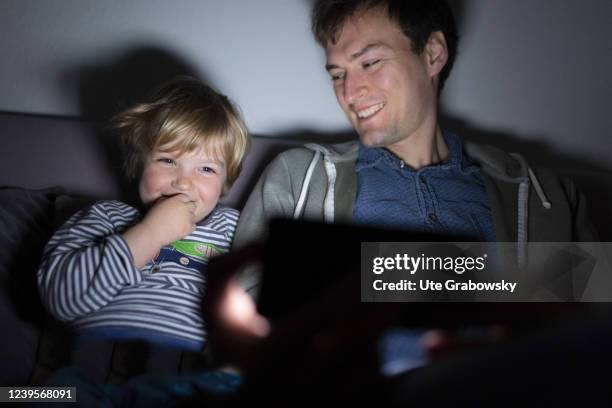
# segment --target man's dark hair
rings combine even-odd
[[[458,36],[455,19],[449,5],[446,0],[316,0],[312,12],[312,30],[316,40],[321,46],[326,47],[330,42],[334,44],[338,39],[343,24],[353,15],[377,8],[385,8],[390,20],[397,22],[404,34],[411,40],[413,51],[418,55],[422,54],[431,34],[436,31],[441,31],[444,35],[447,43],[448,53],[448,61],[439,76],[438,93],[442,90],[444,84],[452,69],[457,52]]]

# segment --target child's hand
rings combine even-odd
[[[186,194],[178,194],[173,196],[158,200],[149,210],[142,221],[124,232],[123,236],[134,258],[134,265],[140,269],[156,256],[162,246],[183,238],[195,230],[195,216],[196,204]]]
[[[150,234],[150,239],[158,243],[160,247],[185,237],[194,231],[196,227],[195,218],[196,203],[184,194],[178,194],[168,197],[164,197],[156,202],[149,210],[141,223]]]

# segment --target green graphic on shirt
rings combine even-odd
[[[224,252],[224,251],[212,244],[186,240],[177,240],[169,245],[179,252],[190,257],[201,260],[206,260],[212,257],[220,254]]]

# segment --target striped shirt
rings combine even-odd
[[[37,276],[42,299],[48,310],[58,319],[69,322],[78,330],[85,332],[89,330],[98,333],[123,333],[120,338],[134,338],[133,333],[146,340],[175,339],[177,345],[185,344],[192,349],[202,349],[206,339],[206,327],[200,309],[206,286],[205,268],[209,257],[229,250],[239,215],[239,211],[219,205],[196,227],[195,231],[180,241],[208,249],[196,262],[189,262],[190,256],[170,257],[160,255],[175,250],[176,245],[163,247],[159,256],[140,269],[136,268],[130,249],[121,234],[141,219],[141,213],[129,205],[116,201],[103,201],[73,215],[53,236],[45,248],[43,260]]]

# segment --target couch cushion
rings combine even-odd
[[[0,321],[2,325],[3,333],[0,337],[0,385],[17,385],[27,383],[35,362],[41,323],[44,319],[45,313],[39,298],[36,282],[36,273],[40,262],[43,248],[52,233],[52,221],[53,201],[59,189],[30,190],[15,188],[0,188]]]

